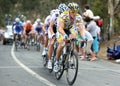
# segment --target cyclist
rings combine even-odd
[[[33,28],[32,29],[33,25],[32,25],[30,20],[27,20],[26,24],[24,26],[24,32],[23,32],[25,39],[24,44],[25,42],[25,48],[27,48],[27,43],[28,35],[31,34],[32,34]]]
[[[18,34],[18,38],[20,42],[21,40],[21,35],[23,31],[23,25],[19,18],[15,18],[15,22],[13,22],[12,29],[14,36],[14,42],[17,34]]]
[[[62,50],[64,46],[64,39],[69,37],[70,38],[75,38],[76,37],[75,34],[71,31],[69,30],[75,25],[77,24],[81,27],[77,28],[79,29],[77,30],[81,32],[81,36],[84,41],[85,39],[85,35],[82,30],[83,29],[84,29],[83,21],[82,18],[78,13],[79,8],[77,3],[71,2],[73,3],[69,3],[68,6],[69,10],[62,13],[59,17],[58,22],[59,22],[58,25],[58,30],[60,34],[58,40],[59,44],[56,52],[56,61],[54,65],[54,69],[52,69],[56,72],[59,70],[58,63],[59,58],[61,53],[60,53]]]
[[[42,34],[43,27],[43,23],[41,23],[41,19],[39,18],[35,21],[37,22],[33,24],[33,26],[35,33],[35,44],[36,44],[38,39],[40,38],[40,40],[44,40],[43,39],[43,32]],[[43,41],[41,41],[41,42],[42,42]]]
[[[64,4],[60,4],[58,8],[58,9],[55,10],[55,13],[53,13],[50,21],[50,25],[48,31],[49,42],[48,53],[48,60],[49,58],[48,63],[48,69],[52,69],[52,63],[51,59],[53,50],[53,46],[55,41],[55,37],[56,38],[58,34],[57,33],[57,24],[58,22],[57,21],[60,14],[61,13],[66,10],[67,10],[67,6]]]

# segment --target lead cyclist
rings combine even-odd
[[[80,26],[77,28],[77,32],[78,30],[81,34],[82,39],[85,40],[86,38],[85,39],[85,34],[83,30],[84,28],[84,26],[82,18],[80,14],[78,14],[79,8],[78,4],[73,2],[71,3],[69,3],[68,6],[69,10],[62,13],[61,14],[59,17],[58,22],[59,22],[58,25],[58,31],[60,35],[59,34],[58,40],[59,44],[56,52],[56,61],[54,65],[54,70],[53,68],[54,72],[58,72],[59,68],[58,63],[59,65],[58,61],[60,57],[61,53],[59,53],[63,50],[64,46],[64,39],[67,38],[76,38],[76,36],[73,32],[75,31],[71,31],[71,29],[72,27],[78,25],[76,26]]]

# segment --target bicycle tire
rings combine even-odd
[[[69,69],[70,69],[70,67],[66,70],[66,78],[67,78],[67,81],[69,85],[73,85],[77,77],[77,74],[78,74],[78,57],[77,54],[75,52],[72,52],[71,56],[72,56],[72,59],[74,59],[73,63],[71,64],[71,66],[75,66],[76,68],[75,68],[75,74],[72,73],[72,74],[70,73],[70,75],[69,75]],[[72,80],[71,77],[68,76],[73,76]],[[75,64],[75,62],[77,63]],[[73,69],[72,67],[71,69]],[[69,65],[70,66],[70,64]],[[70,62],[69,62],[70,63]],[[74,76],[73,75],[74,75]],[[71,79],[71,80],[70,80]]]
[[[58,72],[55,72],[55,76],[57,80],[60,80],[64,72],[65,67],[64,62],[64,58],[67,58],[65,56],[67,55],[63,55],[63,57],[59,59],[59,66],[60,68]],[[62,55],[62,54],[61,53],[61,55]],[[61,62],[60,63],[60,61],[61,61]]]
[[[48,62],[48,55],[47,54],[42,56],[43,58],[43,65],[45,68]]]
[[[15,44],[15,49],[17,52],[18,49],[16,41]]]
[[[36,45],[36,50],[39,51],[40,51],[40,43]]]
[[[18,42],[19,41],[15,40],[15,50],[18,51]]]

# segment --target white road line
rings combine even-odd
[[[18,64],[25,70],[33,76],[35,77],[43,83],[49,86],[56,86],[56,85],[46,79],[42,77],[38,74],[26,66],[21,62],[18,60],[14,53],[14,43],[13,46],[11,50],[11,54],[13,59],[14,59],[17,64]]]

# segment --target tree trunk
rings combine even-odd
[[[114,33],[114,29],[112,28],[114,28],[113,24],[114,16],[114,11],[113,4],[113,0],[109,0],[108,3],[108,12],[110,16],[110,24],[109,33],[108,37],[109,35],[108,40],[112,39],[111,38],[111,37]]]

